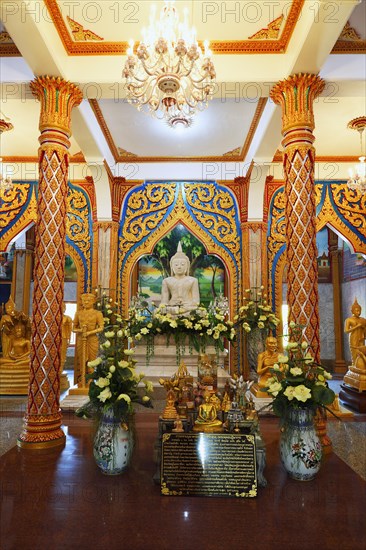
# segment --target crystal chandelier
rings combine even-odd
[[[361,155],[359,158],[359,163],[353,167],[355,168],[349,170],[349,174],[350,176],[347,182],[348,187],[353,190],[356,190],[362,193],[366,193],[366,166],[365,162],[366,158],[363,154],[363,133],[366,127],[366,117],[362,116],[354,119],[349,122],[347,126],[349,128],[358,131],[360,135],[361,151]]]
[[[155,6],[151,7],[149,27],[142,30],[143,40],[138,45],[134,54],[134,43],[130,42],[127,58],[123,72],[123,76],[126,80],[126,92],[128,102],[136,106],[138,110],[167,121],[170,126],[190,126],[194,112],[204,110],[213,96],[216,75],[208,42],[204,42],[204,50],[198,45],[194,28],[190,29],[188,23],[188,9],[185,10],[183,23],[179,23],[179,17],[173,2],[166,0],[159,19],[156,19]]]
[[[0,189],[1,193],[2,193],[9,190],[13,187],[12,181],[10,177],[3,174],[2,158],[0,156]],[[9,130],[13,129],[13,125],[9,122],[7,122],[3,119],[0,119],[0,138],[2,134],[2,133]],[[1,151],[1,145],[0,147],[0,153]]]

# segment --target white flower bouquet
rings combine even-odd
[[[323,367],[315,362],[309,350],[309,344],[302,338],[303,327],[292,322],[289,326],[290,330],[290,341],[286,347],[287,354],[279,355],[278,360],[271,370],[272,377],[268,379],[267,386],[264,390],[274,397],[272,404],[273,411],[277,416],[284,417],[289,408],[309,408],[315,412],[317,408],[333,404],[335,394],[328,386],[327,380],[331,379],[331,374]]]

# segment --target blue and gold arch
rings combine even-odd
[[[92,209],[88,193],[81,187],[69,182],[68,186],[67,207],[66,251],[73,259],[77,268],[79,292],[90,290],[92,277],[93,245],[92,216]],[[5,251],[13,240],[24,230],[37,222],[37,203],[38,181],[18,181],[13,183],[12,189],[3,193],[0,198],[0,250]]]
[[[366,195],[350,189],[345,181],[319,181],[315,183],[316,203],[316,218],[317,230],[319,231],[327,225],[344,238],[352,247],[355,253],[366,254]],[[282,286],[283,272],[286,261],[286,255],[285,212],[285,200],[284,187],[279,187],[272,196],[269,207],[269,215],[267,235],[268,261],[269,285],[269,295],[273,309],[280,315],[282,300]]]
[[[239,305],[241,293],[241,257],[242,245],[238,205],[232,191],[214,181],[147,181],[131,190],[127,193],[123,203],[119,231],[118,260],[118,286],[119,300],[122,304],[122,310],[126,315],[131,296],[130,283],[134,267],[141,256],[152,253],[156,243],[177,225],[182,224],[204,244],[208,254],[214,254],[222,260],[228,272],[230,309],[232,313],[236,311]]]

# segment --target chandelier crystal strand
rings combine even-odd
[[[354,119],[348,123],[348,128],[358,131],[360,135],[360,139],[361,155],[359,158],[359,163],[353,167],[355,168],[349,170],[349,178],[347,182],[348,187],[353,190],[359,191],[363,194],[366,193],[366,164],[365,162],[366,158],[363,153],[364,152],[363,145],[363,133],[366,127],[366,117],[362,116]]]
[[[9,191],[13,186],[12,180],[10,176],[5,176],[7,175],[3,173],[3,168],[2,159],[0,156],[0,188],[1,192]],[[13,129],[13,125],[9,122],[5,121],[4,119],[0,119],[0,137],[2,136],[3,132],[8,131]],[[1,143],[0,145],[0,154],[1,152]]]
[[[123,74],[128,102],[136,106],[138,110],[150,114],[155,117],[161,119],[165,118],[172,126],[176,124],[190,125],[192,116],[198,111],[204,110],[213,96],[216,76],[214,65],[211,59],[212,53],[206,40],[203,49],[197,44],[195,28],[189,28],[188,19],[188,9],[184,13],[184,20],[181,24],[173,1],[167,1],[159,16],[156,20],[156,8],[152,5],[148,29],[142,29],[143,40],[138,45],[135,52],[134,42],[130,42]]]

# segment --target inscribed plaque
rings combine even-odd
[[[257,493],[257,480],[255,439],[253,435],[240,434],[178,433],[167,433],[163,435],[162,446],[161,477],[161,494],[168,495],[214,496],[227,497],[255,497]]]

